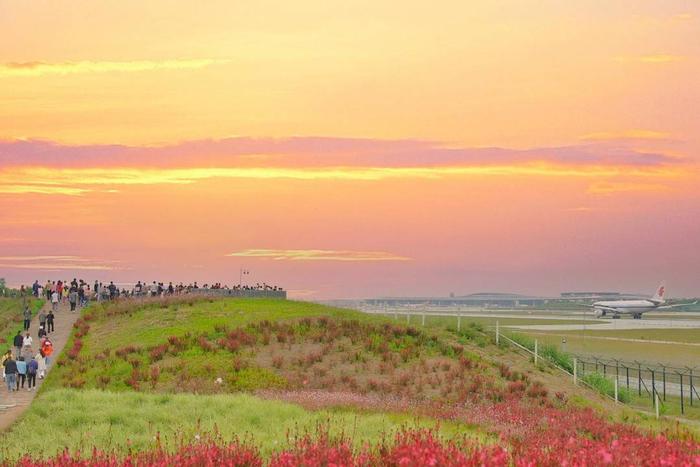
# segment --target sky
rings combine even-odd
[[[0,276],[12,284],[78,277],[127,283],[135,280],[238,284],[241,268],[251,272],[242,281],[281,285],[295,298],[313,299],[464,294],[484,291],[552,295],[565,291],[609,290],[651,294],[663,279],[671,297],[700,296],[700,5],[695,1],[471,1],[417,2],[305,0],[294,2],[246,1],[50,1],[0,0]]]

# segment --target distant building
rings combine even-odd
[[[578,302],[600,301],[611,300],[618,300],[633,299],[648,298],[638,294],[628,294],[617,292],[564,292],[560,294],[562,300]]]
[[[547,297],[542,297],[503,293],[476,293],[471,295],[442,297],[383,297],[368,299],[364,300],[366,304],[376,306],[409,306],[413,305],[436,306],[462,306],[485,307],[521,307],[540,306],[548,303],[551,299]]]

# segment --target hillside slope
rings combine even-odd
[[[480,444],[504,441],[509,459],[536,458],[544,462],[562,462],[578,450],[596,461],[604,452],[620,459],[643,455],[642,446],[685,457],[700,455],[698,443],[679,441],[688,435],[682,431],[660,438],[618,421],[621,416],[639,422],[635,416],[608,405],[562,379],[532,366],[527,360],[498,348],[475,326],[466,326],[461,332],[403,326],[384,318],[312,304],[270,300],[219,300],[185,297],[90,306],[76,324],[75,332],[43,387],[37,406],[5,436],[5,447],[38,432],[51,439],[53,432],[71,449],[97,447],[124,450],[137,439],[137,448],[148,447],[149,439],[174,439],[217,430],[225,439],[248,434],[267,451],[287,443],[279,430],[269,430],[269,424],[299,432],[312,431],[324,420],[325,430],[352,434],[353,441],[376,441],[404,427],[440,422],[439,432],[451,438],[476,437]],[[248,392],[247,404],[258,408],[236,419],[243,406],[233,393]],[[61,449],[60,443],[41,452],[48,456]],[[582,407],[591,403],[604,407],[605,413]],[[50,429],[40,423],[47,415],[53,420]],[[20,453],[9,449],[5,455],[15,459]],[[339,409],[345,416],[339,421],[333,417]],[[226,407],[214,412],[210,407]]]

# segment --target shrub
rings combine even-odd
[[[596,390],[602,394],[604,394],[614,398],[615,391],[614,382],[606,377],[596,372],[590,373],[581,378],[581,380],[587,383]],[[626,388],[618,387],[618,400],[623,403],[629,403],[631,399],[630,393]]]

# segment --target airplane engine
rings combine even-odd
[[[605,311],[601,309],[596,309],[594,313],[595,318],[601,318],[605,316]]]

